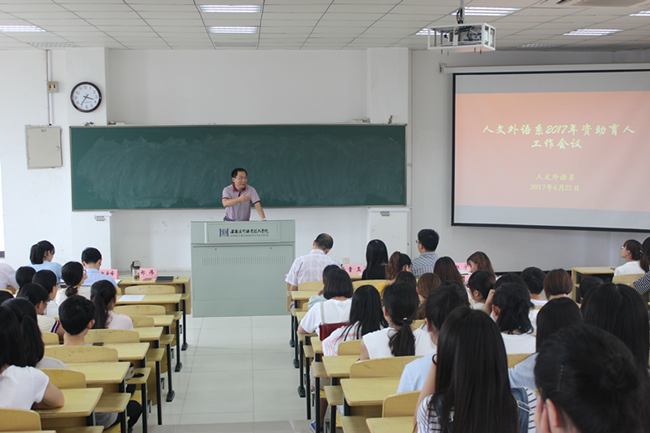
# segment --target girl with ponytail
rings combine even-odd
[[[55,298],[56,304],[61,305],[69,296],[80,295],[90,300],[90,291],[87,286],[83,288],[81,287],[87,278],[85,269],[81,263],[72,261],[65,264],[62,269],[62,278],[67,286],[66,290],[59,290]]]
[[[633,239],[631,239],[626,241],[621,248],[621,252],[620,257],[626,260],[626,263],[616,268],[614,272],[614,276],[632,274],[644,274],[648,272],[650,267],[650,263],[648,257],[644,252],[641,243]]]
[[[91,300],[95,307],[95,322],[92,329],[111,329],[134,330],[132,320],[128,315],[114,313],[113,310],[116,304],[116,297],[117,293],[116,289],[110,281],[105,280],[101,280],[94,283],[91,287]]]
[[[529,317],[529,311],[533,306],[530,300],[530,295],[527,289],[522,285],[514,283],[507,283],[497,287],[493,293],[493,297],[488,299],[486,306],[491,309],[494,318],[503,338],[507,354],[522,353],[534,353],[536,346],[536,338],[532,335],[533,327]]]
[[[390,327],[364,335],[361,344],[361,360],[379,358],[399,356],[421,356],[433,352],[435,348],[427,331],[420,328],[414,330],[411,325],[415,317],[419,304],[419,300],[416,289],[406,284],[396,283],[385,287],[383,305],[383,313]]]
[[[31,267],[37,271],[44,270],[52,270],[56,275],[58,280],[60,280],[62,276],[62,266],[58,263],[52,261],[55,251],[54,245],[47,240],[43,240],[33,245],[30,251],[30,257]]]

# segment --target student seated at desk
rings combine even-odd
[[[95,308],[92,302],[79,295],[72,295],[61,304],[59,309],[61,322],[65,332],[64,346],[79,346],[86,345],[85,341],[85,337],[89,330],[92,329],[94,324]],[[126,410],[128,418],[128,425],[129,431],[138,420],[142,412],[142,406],[138,402],[131,400],[128,404]],[[119,422],[117,414],[111,413],[96,414],[97,424],[103,425],[106,429]]]
[[[416,316],[416,320],[422,320],[426,318],[426,302],[429,295],[432,291],[436,289],[441,285],[441,281],[439,277],[435,274],[431,273],[424,273],[417,281],[416,288],[420,302]]]
[[[91,287],[91,300],[95,307],[95,312],[93,329],[113,329],[132,330],[134,329],[132,320],[129,316],[121,314],[116,314],[113,310],[117,301],[116,297],[117,293],[115,286],[109,281],[105,280],[101,280],[94,283]]]
[[[444,256],[439,258],[436,262],[434,266],[433,273],[439,276],[442,281],[448,280],[452,281],[456,281],[462,284],[464,284],[465,281],[463,277],[456,266],[454,260],[450,257]]]
[[[486,309],[490,309],[503,338],[507,354],[524,353],[533,353],[535,350],[535,338],[532,334],[533,328],[529,315],[532,305],[528,291],[522,284],[512,283],[505,283],[497,286],[495,290],[491,291],[486,304]]]
[[[332,271],[327,280],[323,292],[323,296],[328,300],[319,303],[309,310],[299,325],[297,333],[302,334],[309,334],[313,332],[319,333],[319,326],[322,324],[344,322],[348,322],[350,313],[351,304],[351,300],[354,290],[348,274],[343,269],[337,268]]]
[[[434,351],[406,365],[401,376],[397,392],[405,392],[421,390],[426,379],[431,366],[440,331],[446,318],[456,307],[468,307],[468,300],[466,292],[464,288],[461,284],[454,282],[447,282],[438,288],[430,293],[426,301],[426,311],[425,324],[434,347]]]
[[[81,257],[83,265],[86,271],[87,278],[83,284],[86,286],[92,286],[95,282],[104,280],[110,282],[114,287],[118,287],[116,281],[109,275],[105,275],[99,272],[102,262],[102,256],[99,250],[95,248],[89,247],[84,250]]]
[[[474,273],[477,271],[488,271],[494,275],[494,270],[492,266],[489,257],[485,253],[480,251],[476,251],[467,258],[466,262],[470,268],[470,272]]]
[[[388,260],[387,248],[384,242],[378,239],[374,239],[368,243],[366,251],[366,267],[363,272],[361,279],[363,280],[386,279],[386,267]]]
[[[398,251],[396,251],[391,255],[387,265],[386,266],[386,282],[375,285],[381,296],[383,296],[383,292],[386,286],[394,283],[397,276],[400,271],[407,271],[411,272],[411,266],[412,262],[409,256]]]
[[[46,289],[39,285],[34,283],[29,283],[22,287],[18,293],[17,297],[21,298],[25,298],[31,302],[36,311],[39,327],[42,333],[43,332],[57,333],[62,340],[64,332],[59,321],[57,319],[44,315],[44,313],[50,300],[49,294]]]
[[[322,275],[322,279],[323,287],[319,290],[317,295],[311,296],[308,301],[308,308],[310,309],[316,304],[327,300],[323,295],[325,285],[326,285],[330,275],[334,269],[340,269],[340,266],[336,265],[327,265],[323,270]],[[337,273],[335,280],[330,280],[330,284],[342,284],[344,285],[351,284],[351,279],[350,281],[349,274],[347,279],[341,274]]]
[[[68,287],[64,290],[59,290],[56,296],[56,303],[60,306],[66,298],[76,295],[81,295],[90,301],[90,287],[82,287],[87,277],[87,276],[82,264],[78,262],[68,262],[63,266],[62,275],[63,280]]]
[[[631,239],[625,242],[621,249],[620,257],[626,260],[626,263],[616,268],[614,272],[614,276],[632,274],[646,274],[650,269],[650,263],[648,257],[644,252],[641,243],[635,240]]]
[[[51,271],[47,270],[41,270],[35,274],[32,280],[33,283],[38,284],[45,288],[49,293],[49,302],[47,303],[47,307],[44,314],[49,317],[58,318],[58,305],[55,300],[58,291],[58,287],[57,285],[58,281],[55,274]]]
[[[0,407],[29,410],[34,406],[45,408],[63,407],[65,400],[60,390],[50,382],[48,376],[35,368],[27,366],[26,353],[24,345],[24,341],[16,315],[7,306],[3,305],[0,308]]]
[[[29,266],[22,266],[17,269],[15,277],[18,284],[17,291],[25,285],[32,282],[34,276],[36,271],[33,267]]]
[[[543,298],[541,294],[543,290],[543,286],[546,275],[540,268],[534,267],[526,267],[521,273],[521,277],[529,291],[530,292],[531,300],[534,306],[544,306],[548,301]]]
[[[474,309],[483,310],[490,291],[493,289],[496,281],[494,274],[488,271],[480,270],[471,274],[468,280],[467,286],[473,303],[471,307]]]
[[[54,272],[59,280],[62,278],[62,266],[58,263],[52,261],[55,251],[54,245],[48,241],[44,240],[32,246],[30,252],[30,258],[31,266],[37,271],[44,269],[50,270]]]
[[[364,335],[360,345],[361,349],[360,360],[398,356],[411,356],[416,355],[421,356],[433,352],[435,348],[427,331],[420,328],[413,330],[411,326],[416,314],[419,304],[419,300],[415,288],[403,283],[395,283],[384,288],[383,313],[390,327]]]

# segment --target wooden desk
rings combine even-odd
[[[305,311],[297,311],[295,314],[296,318],[298,321],[299,324],[305,316],[307,312]]]
[[[600,267],[582,267],[572,268],[571,276],[573,283],[573,287],[571,297],[574,301],[577,301],[577,289],[583,279],[589,276],[604,276],[606,281],[609,277],[610,282],[614,272],[614,268],[609,266],[602,266]]]
[[[191,284],[190,277],[186,276],[175,276],[172,282],[161,282],[138,280],[134,281],[132,277],[123,278],[118,285],[123,290],[127,287],[133,285],[171,285],[175,287],[177,293],[182,294],[183,328],[182,327],[183,342],[180,350],[186,350],[188,346],[186,336],[186,315],[191,313]]]
[[[412,433],[414,422],[414,416],[406,416],[404,417],[369,418],[366,421],[370,433]]]
[[[68,363],[67,365],[70,370],[78,371],[84,374],[86,378],[86,384],[91,387],[94,386],[110,384],[119,384],[123,382],[129,368],[130,362],[91,362],[89,363]]]
[[[94,410],[99,401],[103,391],[101,388],[85,388],[81,389],[61,389],[65,399],[64,407],[52,409],[37,409],[42,421],[51,419],[76,418],[90,417],[87,421],[88,425],[94,425]]]
[[[145,365],[146,363],[146,354],[149,348],[149,343],[107,343],[102,346],[104,347],[113,348],[118,351],[118,357],[119,361],[137,361],[142,360]]]
[[[363,415],[369,417],[381,417],[383,400],[388,396],[396,393],[399,383],[400,377],[392,377],[390,378],[378,378],[344,379],[341,380],[341,385],[344,396],[344,411],[346,416],[351,415]]]
[[[155,316],[148,316],[153,318],[154,322],[154,326],[159,327],[170,327],[173,323],[174,319],[174,315],[159,315]]]
[[[349,378],[351,365],[359,360],[359,355],[340,355],[338,356],[324,356],[322,359],[323,364],[327,373],[328,377],[337,378]]]
[[[301,309],[303,304],[309,301],[309,298],[318,294],[318,291],[291,291],[291,297],[294,302],[296,308]]]
[[[163,332],[163,327],[142,327],[140,328],[134,328],[135,331],[137,331],[140,337],[140,342],[159,342]]]

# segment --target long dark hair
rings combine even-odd
[[[518,433],[519,427],[517,403],[511,392],[507,369],[507,358],[504,343],[496,324],[484,312],[464,307],[458,307],[448,315],[441,329],[438,344],[435,390],[429,404],[429,418],[437,417],[441,425],[441,432],[451,431],[450,416],[453,410],[453,432]],[[477,364],[476,359],[482,360]]]
[[[368,269],[387,264],[388,260],[387,248],[384,242],[378,239],[374,239],[369,242],[367,246],[366,253],[366,269]]]
[[[415,339],[411,325],[415,317],[419,304],[419,299],[415,288],[403,283],[396,283],[386,286],[383,295],[383,303],[387,313],[394,325],[401,327],[389,339],[389,346],[393,356],[411,356],[415,355]]]
[[[433,271],[436,274],[440,277],[442,281],[446,280],[457,281],[460,283],[464,284],[464,279],[458,270],[452,258],[447,256],[438,258],[435,263]]]
[[[111,282],[105,280],[101,280],[94,283],[91,287],[91,300],[95,307],[95,322],[92,329],[106,329],[107,321],[109,313],[108,307],[111,302],[115,299],[117,291]]]
[[[18,321],[22,338],[25,343],[24,350],[25,348],[26,365],[33,367],[44,357],[44,346],[40,329],[37,322],[37,317],[35,308],[29,300],[24,298],[17,298],[6,301],[3,306],[11,310],[15,315]]]
[[[10,366],[27,367],[27,362],[25,348],[25,344],[18,319],[13,311],[5,305],[7,301],[0,306],[0,368],[6,366]],[[33,310],[33,306],[30,306]]]
[[[650,328],[648,320],[648,309],[640,294],[629,286],[623,284],[605,283],[589,293],[585,299],[582,311],[584,322],[610,332],[621,340],[630,350],[639,364],[647,369],[648,365],[650,349]]]
[[[536,351],[539,351],[546,340],[554,333],[563,328],[577,325],[582,323],[582,315],[580,309],[574,301],[564,297],[551,300],[544,305],[538,313],[537,318],[536,341]]]
[[[526,288],[522,285],[514,283],[507,283],[498,287],[495,291],[493,299],[493,303],[501,310],[497,319],[496,323],[501,332],[510,333],[517,331],[523,334],[531,332],[533,328],[529,316],[529,311],[533,306],[530,300],[530,294]]]
[[[646,255],[644,251],[641,243],[635,240],[632,239],[625,241],[624,246],[631,254],[631,258],[636,261],[640,261],[640,267],[647,273],[650,269],[650,264],[648,256]]]
[[[614,336],[596,327],[587,325],[580,325],[562,329],[548,339],[539,352],[534,369],[536,384],[542,400],[539,404],[549,399],[554,403],[565,420],[569,419],[579,432],[587,433],[613,433],[646,432],[650,430],[648,419],[650,415],[650,389],[647,365],[641,367],[624,343]]]
[[[30,254],[30,260],[32,264],[42,264],[44,260],[45,253],[51,250],[54,254],[55,249],[53,244],[46,240],[42,240],[31,247]]]
[[[343,332],[343,340],[346,340],[354,325],[358,323],[355,334],[354,339],[359,339],[365,334],[379,330],[388,326],[382,312],[381,299],[379,293],[375,287],[371,285],[362,285],[354,293],[351,304],[349,324]]]
[[[72,261],[65,264],[62,268],[61,274],[63,279],[67,286],[65,293],[67,297],[73,296],[78,294],[78,287],[81,282],[83,278],[84,269],[82,263]]]

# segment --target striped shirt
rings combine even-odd
[[[326,266],[331,265],[341,266],[336,261],[324,253],[324,251],[316,248],[311,250],[309,254],[304,256],[298,257],[293,263],[285,281],[291,285],[298,286],[300,283],[312,281],[322,281],[322,276],[323,270]]]
[[[433,273],[434,265],[438,259],[438,255],[434,252],[424,252],[417,258],[412,261],[411,271],[417,280],[420,278],[422,274],[427,273]]]

